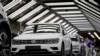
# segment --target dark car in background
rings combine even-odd
[[[11,33],[10,26],[7,15],[6,14],[3,9],[3,7],[1,3],[2,2],[5,0],[0,0],[0,56],[10,56],[10,49],[11,43],[10,45],[11,41],[10,43],[11,39]]]

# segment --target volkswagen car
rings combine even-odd
[[[72,41],[72,54],[75,55],[81,56],[84,55],[85,54],[84,50],[85,52],[84,45],[85,44],[83,44],[81,39],[79,35],[76,33],[72,34],[68,34],[70,35],[68,36]],[[84,51],[84,54],[83,53]]]
[[[60,56],[67,55],[71,55],[72,51],[72,44],[70,39],[66,37],[66,34],[62,25],[61,27],[61,24],[57,24],[51,23],[52,24],[46,23],[41,24],[37,23],[38,24],[34,23],[36,24],[31,24],[25,27],[25,29],[17,36],[13,38],[12,43],[11,50],[12,56],[15,55],[62,55]]]

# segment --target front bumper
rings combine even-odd
[[[57,43],[59,44],[34,44],[20,45],[12,45],[11,48],[11,52],[14,54],[12,55],[19,54],[31,54],[29,55],[34,54],[59,54],[61,50],[61,43]]]
[[[16,53],[17,52],[12,52],[12,56],[34,56],[47,55],[52,55],[50,56],[55,55],[60,55],[60,51],[54,51],[50,52],[45,49],[40,49],[38,50],[20,50],[20,51]]]

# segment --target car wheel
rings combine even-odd
[[[72,51],[72,46],[71,44],[70,52],[71,53],[66,55],[68,56],[73,56]]]
[[[0,56],[10,56],[10,45],[7,33],[4,29],[0,29]]]
[[[61,49],[61,56],[66,56],[65,51],[64,44],[62,44]]]
[[[83,55],[82,52],[82,47],[78,56],[82,56]]]

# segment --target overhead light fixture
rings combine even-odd
[[[78,15],[60,15],[63,17],[83,17],[85,15],[81,14],[76,14]]]
[[[49,20],[49,23],[53,23],[59,19],[59,17],[55,17],[57,18],[53,18],[50,22]]]
[[[56,8],[52,8],[53,10],[57,10],[68,9],[66,10],[74,9],[78,9],[78,7],[58,7]]]
[[[60,23],[64,21],[62,20],[60,20],[57,22],[55,23]]]
[[[31,20],[26,23],[26,24],[30,24],[35,21],[41,17],[45,15],[50,11],[48,10],[43,11],[41,14],[40,14]]]
[[[28,13],[24,16],[17,20],[18,22],[22,22],[36,13],[40,10],[42,10],[44,7],[40,5],[40,6],[37,7],[33,10]]]
[[[100,40],[100,36],[95,32],[94,31],[94,35]]]
[[[63,27],[65,28],[69,26],[70,25],[68,24]]]
[[[51,6],[63,5],[75,5],[75,3],[73,2],[57,2],[53,3],[45,3],[46,5]]]
[[[93,31],[94,30],[94,28],[88,28],[83,26],[83,27],[77,27],[79,30],[81,30],[81,31]],[[84,28],[83,27],[84,27]]]
[[[95,38],[94,35],[93,35],[89,32],[87,33],[93,38]]]
[[[44,23],[48,20],[53,18],[55,15],[56,14],[51,14],[45,18],[38,23]]]
[[[67,14],[78,13],[83,13],[80,11],[66,11],[68,12],[64,11],[57,11],[58,14]]]
[[[9,15],[7,16],[12,19],[13,19],[20,14],[31,7],[37,3],[37,2],[33,0],[31,1],[17,10],[16,11]]]
[[[84,38],[84,37],[80,35],[80,38]]]
[[[66,18],[64,19],[71,20],[85,20],[87,18],[83,17],[79,18],[81,17],[75,17],[73,18]]]

